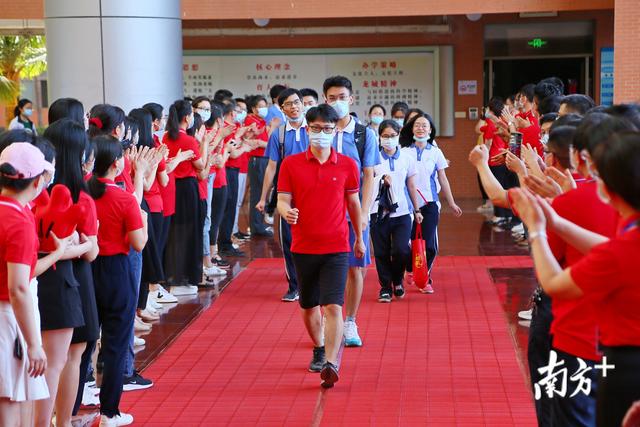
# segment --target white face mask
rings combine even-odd
[[[347,100],[337,100],[332,103],[328,104],[335,109],[338,115],[338,117],[342,119],[342,118],[346,117],[349,113],[349,104]]]
[[[399,126],[402,127],[404,126],[404,120],[406,119],[402,118],[394,118],[393,120],[397,123],[398,123]]]
[[[541,144],[546,145],[548,145],[547,144],[549,140],[549,134],[543,134],[540,139]]]
[[[198,112],[204,122],[206,122],[210,119],[211,115],[211,111],[207,111],[200,109],[198,109]]]
[[[260,107],[256,110],[258,110],[258,115],[264,119],[267,116],[268,112],[268,108],[266,107]]]
[[[422,137],[418,137],[414,135],[413,139],[415,140],[413,141],[424,143],[428,142],[430,138],[429,137],[429,136]]]
[[[191,115],[188,117],[187,124],[187,129],[191,129],[193,127],[195,120],[193,115]]]
[[[316,133],[310,131],[308,135],[310,144],[316,147],[321,148],[326,148],[330,147],[332,143],[334,138],[334,134],[327,134],[321,131]]]
[[[392,150],[396,149],[399,143],[399,136],[394,136],[396,137],[381,137],[380,140],[382,147],[386,150]]]

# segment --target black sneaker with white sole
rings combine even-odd
[[[296,291],[288,291],[281,299],[282,301],[287,302],[294,302],[299,300],[299,293]]]
[[[125,376],[123,386],[123,391],[129,391],[140,390],[149,388],[153,386],[153,382],[152,381],[141,376],[138,371],[134,371],[132,376],[129,377]]]
[[[320,347],[314,347],[313,352],[313,357],[310,363],[308,368],[310,372],[321,372],[322,369],[326,361],[325,356],[325,347],[324,346]]]
[[[330,362],[326,362],[323,367],[320,374],[322,381],[321,386],[324,388],[332,388],[339,379],[338,371],[338,367]]]
[[[393,292],[395,297],[398,299],[400,299],[404,298],[405,294],[405,291],[403,285],[396,285]]]
[[[392,299],[391,296],[391,291],[387,289],[381,289],[379,293],[378,302],[385,303],[390,303]]]

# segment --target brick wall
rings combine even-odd
[[[640,102],[640,37],[638,31],[640,27],[640,3],[636,0],[615,0],[615,31],[614,38],[615,42],[614,57],[614,99],[616,103],[627,102]]]

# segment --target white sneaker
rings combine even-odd
[[[158,310],[162,309],[162,305],[158,302],[156,300],[153,295],[159,293],[156,291],[150,291],[149,295],[148,295],[146,308],[152,307],[154,310]]]
[[[345,347],[358,347],[362,346],[362,341],[358,334],[358,329],[356,323],[353,321],[344,321],[344,327]]]
[[[137,316],[136,317],[134,321],[134,331],[139,332],[149,331],[152,329],[152,325],[144,322],[144,321]]]
[[[110,418],[105,415],[101,415],[99,427],[113,427],[124,426],[132,424],[134,420],[132,415],[124,413],[119,413],[121,414]]]
[[[479,212],[484,212],[491,211],[493,210],[493,206],[491,202],[489,200],[482,205],[478,206],[476,210]]]
[[[144,346],[146,343],[146,341],[142,338],[135,336],[134,337],[134,346]]]
[[[143,321],[148,322],[149,322],[161,319],[160,318],[159,314],[150,312],[148,309],[143,309],[145,310],[142,310],[139,316]]]
[[[264,215],[264,222],[270,225],[273,225],[274,221],[274,219],[272,215]]]
[[[187,285],[183,286],[172,286],[171,289],[171,294],[174,296],[179,296],[196,295],[198,290],[197,286],[190,285]]]
[[[157,290],[153,292],[153,297],[157,303],[174,303],[178,302],[177,298],[160,285],[158,285],[158,289]]]
[[[100,405],[99,393],[99,389],[94,388],[90,387],[85,384],[83,391],[82,401],[81,402],[83,406],[96,406]],[[98,390],[98,393],[95,391]]]
[[[527,310],[518,312],[518,317],[525,320],[531,320],[532,318],[532,309]]]
[[[152,315],[160,315],[159,309],[156,309],[156,308],[149,305],[147,305],[145,309],[142,311],[145,311]]]
[[[222,269],[215,266],[210,266],[212,267],[204,267],[203,271],[206,276],[224,276],[228,273],[226,271]]]
[[[512,235],[517,235],[524,234],[524,226],[523,224],[519,224],[513,227],[512,227],[511,231]]]
[[[234,243],[233,242],[232,247],[237,250],[238,250],[240,246],[238,244]]]

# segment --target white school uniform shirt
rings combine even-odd
[[[393,156],[388,156],[384,150],[380,150],[380,157],[381,163],[374,167],[374,182],[373,189],[374,195],[370,213],[373,214],[378,212],[379,203],[375,200],[377,197],[381,179],[383,175],[391,175],[391,189],[394,200],[398,205],[396,212],[390,213],[389,217],[400,217],[411,213],[411,209],[408,202],[408,192],[406,182],[408,178],[417,175],[415,161],[398,146]]]
[[[417,175],[415,180],[417,189],[422,193],[422,195],[427,202],[439,202],[438,193],[440,190],[440,184],[438,178],[438,171],[448,168],[448,164],[441,150],[437,147],[427,143],[424,149],[419,149],[414,143],[412,146],[401,149],[415,162]],[[418,196],[419,204],[416,208],[420,208],[426,204],[422,197]]]

